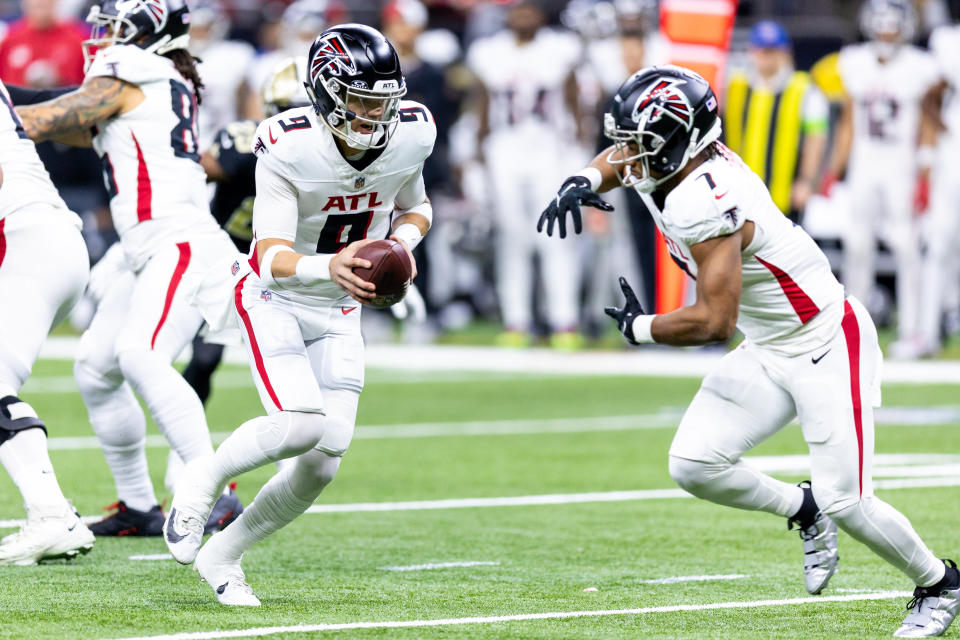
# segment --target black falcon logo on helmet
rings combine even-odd
[[[357,67],[348,49],[343,42],[339,34],[332,33],[321,37],[319,46],[311,63],[311,82],[318,83],[322,71],[326,70],[331,76],[340,76],[344,73],[349,76],[358,75]]]
[[[675,79],[662,79],[657,84],[653,85],[638,99],[632,115],[633,121],[639,123],[644,117],[645,112],[649,111],[649,115],[645,118],[647,122],[656,122],[665,114],[678,121],[689,130],[693,121],[693,110],[685,94],[677,88],[683,80]]]

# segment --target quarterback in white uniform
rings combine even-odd
[[[177,561],[195,566],[223,604],[256,606],[260,603],[247,584],[240,564],[242,553],[304,512],[333,478],[351,441],[364,374],[359,304],[374,296],[374,286],[353,274],[352,267],[370,265],[354,256],[362,245],[390,234],[412,250],[427,230],[433,215],[423,187],[422,168],[433,147],[436,131],[430,111],[418,103],[399,101],[406,90],[396,52],[378,31],[362,25],[348,24],[329,28],[314,41],[308,59],[307,84],[313,107],[291,109],[260,123],[253,147],[258,157],[253,224],[255,242],[247,265],[235,261],[231,269],[236,285],[222,297],[232,306],[246,346],[253,375],[267,414],[244,423],[210,456],[188,463],[164,527],[166,543]],[[202,527],[220,486],[237,475],[281,459],[294,459],[266,484],[240,518],[201,547]]]
[[[848,98],[839,122],[830,172],[838,176],[846,165],[853,209],[844,236],[844,258],[843,279],[848,291],[869,304],[875,276],[874,263],[877,237],[883,238],[891,248],[897,265],[896,290],[898,326],[898,339],[891,347],[891,354],[897,357],[909,357],[915,354],[919,336],[922,305],[920,228],[914,210],[918,173],[929,169],[930,160],[917,153],[921,120],[921,101],[926,91],[938,81],[938,67],[929,53],[907,43],[912,36],[913,9],[909,0],[869,0],[862,9],[863,30],[872,38],[868,43],[847,46],[840,52],[838,66]]]
[[[0,546],[0,564],[30,565],[46,558],[75,555],[92,549],[94,536],[81,522],[60,489],[49,458],[45,426],[31,406],[16,396],[28,376],[49,331],[67,315],[86,287],[90,261],[80,232],[81,222],[59,196],[13,108],[6,88],[0,83],[0,165],[3,174],[0,189],[0,379],[0,461],[23,496],[28,519],[20,531],[4,538]]]
[[[621,185],[636,189],[645,200],[676,262],[696,281],[696,303],[667,314],[646,315],[628,284],[621,278],[626,306],[606,309],[630,343],[700,345],[728,340],[738,327],[746,338],[703,382],[682,420],[670,449],[669,472],[678,484],[693,495],[722,505],[777,514],[799,527],[805,553],[805,582],[809,593],[820,593],[837,568],[837,525],[904,573],[917,585],[907,618],[895,634],[901,638],[940,635],[960,610],[960,574],[952,561],[941,561],[927,549],[904,516],[872,494],[871,467],[874,439],[872,407],[879,404],[880,353],[876,330],[865,308],[837,282],[823,253],[804,231],[781,215],[761,180],[717,140],[721,132],[716,98],[703,77],[679,67],[663,66],[640,71],[623,84],[603,122],[606,135],[616,143],[579,174],[568,179],[540,219],[549,234],[558,222],[562,231],[569,211],[577,222],[580,204],[610,208],[595,192]],[[810,450],[812,485],[791,486],[758,471],[740,458],[745,453],[797,417]]]
[[[192,339],[203,321],[199,311],[189,303],[186,293],[218,257],[234,254],[234,246],[209,213],[204,172],[199,163],[196,111],[200,82],[193,57],[186,51],[189,12],[182,0],[139,0],[94,6],[88,19],[96,31],[89,44],[98,47],[80,89],[55,100],[19,110],[27,132],[34,139],[60,138],[79,144],[92,144],[102,161],[114,226],[119,235],[124,260],[117,262],[120,273],[95,288],[102,293],[92,324],[82,338],[75,368],[76,380],[117,485],[119,500],[116,513],[91,527],[96,535],[159,535],[164,519],[149,477],[145,453],[145,417],[133,391],[142,398],[158,426],[180,457],[187,461],[213,452],[202,403],[171,362]]]
[[[542,28],[544,12],[536,2],[524,0],[509,7],[508,29],[473,44],[467,53],[467,64],[480,82],[479,145],[493,189],[497,239],[495,259],[499,304],[506,331],[500,342],[513,347],[527,343],[533,322],[534,256],[539,254],[546,298],[545,316],[557,346],[565,346],[572,341],[579,322],[579,247],[532,233],[538,203],[550,197],[555,181],[579,166],[587,156],[578,157],[579,90],[574,72],[583,54],[577,36]]]

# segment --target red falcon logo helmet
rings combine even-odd
[[[618,174],[622,184],[649,193],[682,169],[689,160],[719,138],[721,130],[716,98],[707,81],[691,70],[676,66],[666,65],[644,69],[631,76],[620,88],[604,118],[604,134],[613,141],[616,148],[606,159],[619,169]]]
[[[358,74],[357,66],[348,48],[338,32],[332,32],[321,36],[314,45],[314,52],[311,60],[310,79],[315,85],[325,72],[330,76],[354,76]]]

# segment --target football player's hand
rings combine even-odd
[[[547,236],[552,236],[555,223],[559,228],[559,238],[566,238],[566,217],[570,212],[574,232],[578,234],[582,231],[581,205],[589,206],[608,212],[613,211],[614,207],[602,199],[596,192],[591,189],[589,180],[582,176],[572,176],[564,182],[556,196],[542,213],[537,224],[537,231],[542,232],[545,224]]]
[[[397,242],[403,247],[407,254],[411,264],[412,268],[412,274],[410,279],[411,283],[416,277],[418,273],[415,259],[411,250],[405,241],[401,239],[394,235],[392,235],[388,238]]]
[[[819,194],[829,198],[834,186],[838,180],[838,176],[832,171],[826,171],[822,177],[818,191]]]
[[[639,343],[635,339],[633,331],[633,321],[637,317],[645,314],[643,309],[639,301],[631,287],[625,278],[621,276],[619,279],[619,283],[625,298],[625,302],[623,308],[613,307],[606,307],[604,310],[607,315],[616,320],[620,331],[628,341],[630,343],[635,345]]]
[[[330,270],[331,280],[340,287],[349,295],[361,303],[371,300],[375,297],[375,285],[362,279],[352,271],[356,267],[369,269],[373,266],[368,260],[357,258],[356,253],[361,247],[374,241],[371,238],[350,243],[330,260]]]
[[[914,212],[919,215],[926,212],[930,203],[930,181],[929,170],[919,172],[916,181],[914,195]]]

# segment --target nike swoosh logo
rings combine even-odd
[[[177,543],[183,540],[188,534],[177,534],[174,529],[174,523],[176,520],[177,513],[175,509],[171,509],[168,524],[166,527],[166,540],[172,543]]]
[[[831,350],[832,349],[829,349],[820,356],[816,358],[811,358],[812,363],[815,365],[819,363]]]
[[[216,592],[218,595],[222,595],[225,591],[225,590],[229,583],[224,583],[216,588]]]
[[[274,138],[274,137],[272,133],[272,128],[268,127],[268,131],[269,137],[271,144],[275,144],[278,140],[278,138]]]
[[[352,307],[350,308],[340,308],[341,312],[343,315],[347,315],[357,308],[358,307]]]
[[[714,195],[714,198],[717,200],[721,199],[730,192],[729,191],[725,191],[725,192],[719,195]]]
[[[76,527],[78,523],[74,523],[71,527],[68,527],[68,532],[72,532]]]

